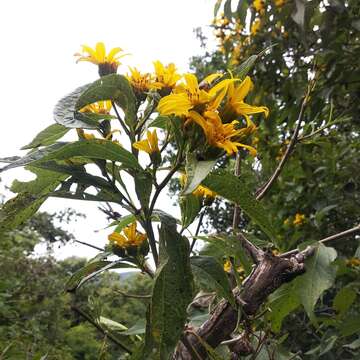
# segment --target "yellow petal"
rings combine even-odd
[[[165,115],[169,115],[173,114],[179,116],[183,115],[187,115],[192,106],[192,104],[185,93],[180,93],[178,94],[171,94],[162,98],[159,103],[157,109],[159,113]]]
[[[104,63],[105,61],[106,52],[104,43],[102,42],[98,42],[96,45],[96,57],[99,63]]]
[[[107,56],[107,58],[108,62],[112,62],[114,60],[114,56],[120,52],[123,51],[120,47],[116,47],[111,50]]]
[[[253,84],[249,76],[247,76],[237,88],[236,86],[234,96],[236,100],[236,101],[240,101],[244,99],[252,88],[253,86]]]
[[[147,139],[133,143],[133,147],[141,151],[147,152],[149,154],[153,153],[152,152],[151,148]]]

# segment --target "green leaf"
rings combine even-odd
[[[76,106],[78,100],[84,91],[91,86],[91,84],[87,84],[76,89],[71,93],[61,99],[56,105],[54,109],[54,119],[57,123],[66,127],[67,128],[76,128],[93,129],[97,129],[99,124],[97,119],[92,118],[85,115],[77,111]]]
[[[139,319],[134,325],[126,330],[121,332],[122,335],[126,335],[128,336],[135,335],[144,334],[146,330],[146,323],[144,319]]]
[[[207,176],[208,177],[202,182],[202,184],[226,199],[235,203],[243,210],[245,214],[249,216],[270,238],[274,242],[276,238],[268,217],[268,213],[261,203],[255,199],[251,192],[247,187],[245,182],[241,179],[230,173],[223,170],[219,170]]]
[[[90,140],[78,141],[69,143],[57,150],[42,158],[41,161],[45,161],[54,159],[57,160],[65,160],[74,157],[84,157],[114,161],[118,161],[125,167],[131,169],[142,170],[142,169],[134,155],[119,145],[107,140],[94,139]]]
[[[214,17],[215,19],[220,8],[222,1],[223,0],[217,0],[214,7]]]
[[[296,309],[301,305],[299,297],[297,291],[294,281],[283,285],[272,294],[269,297],[269,306],[272,312],[268,312],[266,318],[270,321],[271,325],[271,330],[276,333],[280,332],[283,319],[289,314]]]
[[[181,196],[180,199],[181,214],[182,220],[182,224],[183,228],[187,228],[195,219],[198,216],[201,209],[202,201],[201,197],[193,195],[194,194],[188,194],[190,195]]]
[[[149,203],[152,190],[152,179],[151,174],[147,171],[137,171],[134,177],[135,184],[135,188],[137,196],[143,209],[147,209],[149,207]]]
[[[53,191],[67,176],[67,175],[60,174],[45,170],[37,169],[31,167],[27,168],[37,175],[36,179],[28,182],[20,182],[16,180],[13,183],[11,189],[14,192],[20,192],[17,196],[7,201],[0,209],[0,233],[5,232],[15,228],[23,223],[31,217],[35,213],[46,199],[49,193]]]
[[[296,5],[296,9],[291,16],[295,23],[301,27],[302,29],[304,28],[305,16],[305,8],[306,4],[304,0],[295,0]]]
[[[335,249],[319,244],[316,249],[314,255],[306,261],[306,273],[295,280],[301,301],[310,319],[314,322],[315,318],[313,312],[316,303],[322,293],[333,285],[336,274],[336,268],[331,263],[336,259],[337,255]]]
[[[228,234],[215,234],[217,235],[205,236],[199,236],[198,238],[210,244],[215,249],[219,256],[219,260],[224,258],[224,256],[229,257],[234,257],[239,260],[245,271],[247,275],[251,272],[252,268],[252,263],[238,238],[236,236],[232,236]],[[207,251],[207,247],[203,248],[200,253],[205,255],[210,254],[212,253]]]
[[[185,186],[183,190],[183,195],[191,194],[206,177],[212,169],[216,162],[216,160],[202,161],[198,161],[195,154],[188,153],[186,161],[186,175],[187,177]]]
[[[231,21],[232,17],[232,13],[231,4],[232,0],[226,0],[224,6],[224,14],[227,19]]]
[[[22,147],[21,150],[23,150],[35,148],[41,146],[45,146],[53,144],[54,142],[64,136],[69,130],[70,129],[63,126],[64,125],[56,124],[52,124],[45,129],[40,132],[28,145]]]
[[[175,218],[163,216],[159,234],[160,248],[160,264],[156,272],[151,301],[148,315],[147,332],[143,356],[142,358],[161,359],[168,359],[170,354],[172,353],[183,331],[187,316],[186,311],[188,304],[192,301],[193,283],[189,258],[189,245],[188,240],[177,232]]]
[[[131,214],[124,216],[119,219],[121,220],[116,221],[117,226],[116,227],[114,231],[119,233],[121,232],[123,228],[136,221],[136,219],[135,215]]]
[[[354,302],[357,296],[357,295],[356,291],[352,288],[348,287],[341,288],[334,298],[333,307],[336,311],[339,317],[343,316]]]
[[[110,269],[121,268],[136,268],[133,264],[126,263],[121,260],[115,261],[106,261],[102,260],[100,261],[96,261],[90,262],[83,267],[72,275],[68,281],[65,286],[66,290],[70,292],[74,291],[80,287],[86,282],[103,272]]]
[[[341,324],[339,329],[342,335],[345,336],[350,336],[356,333],[359,333],[360,331],[360,315],[356,315],[354,316],[350,316]]]
[[[195,256],[190,258],[191,267],[196,282],[201,289],[205,290],[216,291],[219,296],[225,298],[231,303],[233,307],[236,307],[235,299],[231,290],[230,284],[228,278],[221,265],[216,261],[214,257],[208,256]]]
[[[129,125],[135,124],[137,115],[136,104],[136,99],[131,86],[125,76],[117,74],[110,74],[102,77],[98,80],[88,85],[78,98],[75,105],[75,110],[77,111],[89,104],[103,100],[113,100],[117,105],[121,107],[125,114],[125,122]]]
[[[99,318],[99,324],[105,326],[111,330],[116,331],[121,331],[121,334],[124,334],[123,330],[124,332],[128,328],[124,325],[111,319],[101,316]]]
[[[243,80],[254,65],[259,56],[257,55],[253,55],[248,58],[242,63],[234,69],[234,76],[242,80]]]
[[[171,120],[170,117],[162,115],[160,115],[150,123],[148,127],[155,127],[160,128],[164,130],[169,126]]]
[[[42,158],[55,151],[58,150],[63,147],[69,143],[63,142],[58,142],[47,147],[40,149],[35,150],[30,152],[26,155],[25,156],[20,158],[14,157],[12,161],[10,157],[2,160],[5,162],[10,162],[8,163],[10,164],[0,169],[0,172],[2,172],[10,169],[27,165]],[[10,159],[8,160],[6,161],[6,159]]]

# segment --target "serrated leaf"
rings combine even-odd
[[[44,148],[35,150],[20,158],[14,157],[14,161],[6,161],[11,163],[8,165],[0,169],[0,172],[8,170],[12,168],[14,168],[24,166],[30,164],[35,161],[39,160],[48,155],[54,151],[58,150],[67,144],[69,144],[65,142],[59,142]]]
[[[295,282],[291,282],[283,285],[272,294],[269,297],[269,306],[271,310],[266,317],[270,322],[271,326],[271,330],[276,333],[280,332],[283,319],[289,314],[296,309],[301,305],[299,297],[297,293]]]
[[[228,278],[221,265],[216,261],[214,257],[208,256],[195,256],[190,258],[190,260],[193,276],[194,274],[195,281],[201,289],[208,291],[216,291],[220,297],[223,297],[229,301],[232,306],[236,306],[235,300],[232,292]]]
[[[143,358],[159,359],[160,360],[167,359],[174,349],[183,331],[187,316],[186,309],[192,298],[192,277],[189,258],[189,244],[186,238],[182,237],[176,230],[176,220],[170,217],[165,217],[166,221],[162,221],[159,233],[160,249],[160,258],[161,262],[156,272],[151,302],[148,314],[147,331],[144,349]]]
[[[340,332],[343,336],[350,336],[356,333],[359,333],[360,331],[360,315],[356,315],[354,316],[350,316],[342,322],[339,328]]]
[[[336,259],[337,253],[335,249],[319,244],[314,253],[306,262],[306,272],[295,280],[301,301],[309,317],[313,321],[315,321],[313,311],[316,303],[322,293],[333,285],[336,274],[336,268],[331,263]]]
[[[64,136],[69,130],[70,129],[63,126],[64,125],[56,124],[52,124],[43,130],[27,145],[22,147],[21,150],[23,150],[35,148],[41,146],[45,146],[53,144],[54,142]]]
[[[150,173],[146,171],[138,171],[134,177],[135,185],[135,190],[138,198],[143,209],[147,209],[149,205],[150,198],[152,190],[152,177]]]
[[[206,177],[212,169],[216,162],[216,160],[202,161],[198,161],[195,155],[188,153],[186,161],[186,177],[187,175],[186,183],[183,190],[183,195],[191,194]]]
[[[202,201],[201,197],[191,194],[183,196],[180,197],[180,206],[181,210],[182,224],[183,228],[187,228],[195,219],[198,216],[201,209]]]
[[[14,192],[20,192],[17,196],[7,201],[0,209],[0,232],[5,232],[15,228],[22,224],[32,216],[39,208],[48,196],[48,194],[58,186],[60,182],[66,179],[67,175],[60,174],[45,170],[37,169],[30,167],[27,169],[31,171],[37,176],[36,179],[28,182],[22,182],[15,180],[12,185],[11,190]]]
[[[230,173],[223,170],[218,170],[208,176],[202,183],[207,187],[221,196],[237,204],[251,220],[255,222],[270,238],[274,242],[276,238],[268,217],[268,213],[260,202],[255,199],[251,192],[247,187],[245,182],[240,178]]]
[[[89,104],[103,100],[113,100],[117,105],[121,107],[125,114],[125,122],[129,125],[135,124],[137,115],[136,106],[136,98],[130,85],[125,76],[117,74],[110,74],[102,77],[91,84],[88,84],[87,86],[78,98],[75,104],[75,110],[77,111]]]
[[[42,158],[41,161],[46,161],[54,159],[57,160],[65,160],[74,157],[85,157],[97,159],[101,159],[120,162],[125,167],[131,169],[139,170],[143,171],[134,155],[119,145],[108,140],[96,139],[91,140],[79,141],[66,144],[57,150],[53,151],[48,155]]]
[[[69,128],[97,129],[99,124],[98,125],[98,121],[81,113],[76,110],[76,104],[79,98],[87,88],[91,87],[91,84],[87,84],[76,89],[72,92],[61,99],[58,102],[55,106],[53,113],[54,115],[54,120],[59,124]]]
[[[115,261],[105,261],[96,261],[90,262],[83,267],[72,275],[66,284],[65,287],[67,291],[72,292],[80,287],[86,282],[103,272],[110,269],[121,268],[136,268],[133,264],[126,263],[121,260]]]

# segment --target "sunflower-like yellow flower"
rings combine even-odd
[[[262,24],[260,19],[258,18],[256,19],[255,19],[251,26],[250,33],[251,31],[251,35],[256,35],[259,31],[261,27]]]
[[[152,132],[148,130],[147,133],[147,138],[143,140],[133,143],[133,147],[139,150],[146,152],[151,155],[152,154],[158,152],[160,152],[158,144],[158,139],[156,129]]]
[[[259,113],[264,113],[267,118],[269,112],[268,108],[264,106],[253,106],[246,103],[244,101],[245,98],[252,89],[253,87],[253,83],[248,75],[238,86],[235,86],[233,82],[230,82],[228,88],[228,100],[225,106],[225,110],[224,111],[225,117],[233,118],[237,115],[241,115],[244,116],[248,123],[248,125],[252,123],[248,115]]]
[[[214,199],[217,195],[217,193],[204,186],[200,185],[193,191],[193,195],[201,197],[206,198]]]
[[[150,73],[143,73],[143,74],[135,68],[129,67],[130,72],[131,74],[126,76],[126,77],[135,90],[136,91],[140,93],[143,93],[147,91],[151,88],[151,82],[152,82]]]
[[[85,113],[105,114],[107,115],[111,113],[110,112],[112,108],[112,104],[110,100],[105,100],[107,101],[99,101],[92,104],[87,105],[81,109],[80,108],[80,112]]]
[[[118,54],[124,51],[120,47],[112,48],[107,55],[106,52],[105,46],[103,42],[99,42],[95,45],[95,49],[92,48],[86,45],[82,45],[82,53],[77,53],[74,55],[78,57],[77,62],[82,61],[87,61],[99,66],[99,72],[100,76],[109,75],[107,74],[116,73],[118,66],[122,63],[118,60],[128,54]]]
[[[263,0],[254,0],[252,6],[253,4],[253,6],[257,12],[262,13],[264,11],[265,7],[265,1]]]
[[[108,236],[108,240],[115,243],[118,246],[122,248],[135,247],[139,246],[145,241],[147,237],[146,234],[140,233],[142,232],[137,231],[137,226],[136,221],[123,229],[123,234],[118,233],[114,232]]]
[[[159,61],[154,61],[153,63],[155,71],[155,78],[154,83],[150,86],[155,89],[160,90],[164,88],[169,89],[173,89],[176,85],[176,84],[181,77],[181,75],[177,73],[177,69],[173,63],[171,63],[166,66],[165,66]]]
[[[204,84],[204,88],[199,86],[198,80],[194,74],[184,74],[185,83],[179,85],[175,88],[174,93],[164,97],[161,99],[157,108],[160,114],[167,115],[188,116],[189,111],[193,109],[200,112],[204,110],[206,107],[213,108],[217,108],[226,94],[227,88],[229,83],[229,79],[220,82],[208,90],[205,90],[215,79],[220,77],[222,74],[212,74],[205,78],[201,84]]]
[[[242,129],[236,129],[235,127],[239,122],[235,120],[230,123],[224,124],[222,123],[221,119],[217,113],[212,111],[208,111],[204,112],[203,116],[194,111],[189,111],[189,117],[200,126],[203,130],[208,143],[212,146],[221,148],[225,150],[229,156],[237,152],[239,147],[245,148],[249,151],[252,156],[256,156],[256,149],[251,146],[243,144],[239,142],[232,140],[232,138],[244,136],[244,133],[247,131],[246,128]]]
[[[306,216],[304,214],[296,213],[295,216],[295,220],[294,218],[293,224],[294,226],[298,226],[302,225],[305,221]]]

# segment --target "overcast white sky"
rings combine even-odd
[[[97,79],[97,68],[89,63],[75,64],[74,53],[80,50],[80,44],[86,44],[94,48],[95,42],[102,41],[110,48],[119,46],[133,55],[123,59],[124,64],[118,72],[126,72],[126,65],[136,66],[145,70],[152,70],[152,61],[157,59],[165,63],[174,62],[181,72],[187,71],[189,58],[193,55],[202,53],[199,44],[193,32],[194,27],[207,27],[212,21],[214,0],[104,0],[100,1],[88,0],[12,0],[1,2],[0,9],[2,16],[0,24],[0,36],[2,49],[0,59],[0,68],[1,122],[3,131],[0,132],[1,157],[21,154],[19,149],[30,141],[40,131],[53,122],[52,110],[55,104],[59,99],[79,86]],[[86,214],[88,218],[80,224],[70,226],[69,230],[73,232],[77,239],[101,246],[105,244],[108,231],[93,232],[106,226],[106,220],[96,209],[97,204],[57,199],[51,199],[41,208],[52,213],[65,207],[71,207]],[[83,256],[93,256],[97,252],[83,246],[75,244],[60,248],[56,253],[57,257],[62,258],[72,255]],[[29,179],[32,177],[19,168],[1,175],[2,182],[9,185],[14,178]],[[163,198],[164,206],[168,206],[169,200]]]

